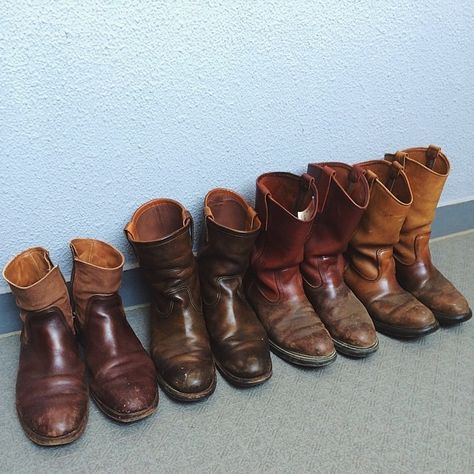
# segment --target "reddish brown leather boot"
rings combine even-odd
[[[45,249],[37,247],[26,250],[11,260],[6,266],[3,273],[13,292],[23,324],[16,388],[16,406],[20,422],[27,436],[35,443],[46,446],[61,445],[69,443],[80,437],[86,427],[88,412],[88,390],[85,378],[85,368],[80,356],[74,332],[73,318],[67,288],[63,277],[58,267],[53,265]]]
[[[369,193],[368,184],[361,169],[341,163],[308,164],[308,174],[314,177],[319,196],[318,211],[310,236],[305,246],[305,256],[301,267],[306,295],[331,335],[338,351],[349,356],[362,357],[369,355],[378,349],[378,341],[374,325],[366,309],[347,286],[343,280],[344,262],[343,254],[368,203]]]
[[[312,224],[317,211],[317,192],[314,179],[305,174],[301,177],[288,173],[268,173],[257,178],[256,208],[262,223],[262,230],[258,238],[251,259],[251,269],[246,282],[247,296],[255,311],[267,332],[271,348],[279,356],[292,363],[315,367],[327,365],[335,360],[336,354],[332,340],[330,336],[305,295],[300,268],[303,258],[305,242],[309,236]]]
[[[405,338],[419,337],[436,331],[439,326],[432,312],[411,294],[401,288],[396,279],[393,248],[399,241],[400,231],[408,213],[412,202],[412,196],[407,177],[398,163],[391,164],[382,160],[375,160],[356,165],[365,170],[370,189],[369,204],[350,242],[347,253],[349,264],[345,271],[345,281],[366,307],[378,331],[394,337]]]
[[[151,316],[151,351],[158,373],[158,380],[164,391],[173,398],[183,401],[193,401],[202,399],[213,393],[216,385],[215,367],[203,315],[197,267],[192,250],[192,219],[188,211],[178,202],[168,199],[157,199],[144,204],[135,212],[125,230],[127,237],[139,259],[140,267],[152,291]]]
[[[72,294],[74,302],[75,321],[81,343],[83,347],[86,364],[90,374],[89,381],[92,396],[101,410],[113,420],[123,422],[132,422],[150,416],[156,409],[158,398],[156,371],[152,361],[127,321],[118,290],[120,286],[124,261],[124,257],[117,249],[102,241],[91,239],[74,239],[70,244],[74,261],[72,280]]]
[[[198,263],[205,320],[211,341],[211,345],[217,365],[224,377],[232,383],[241,386],[250,386],[262,383],[269,379],[273,373],[267,338],[265,331],[243,293],[242,280],[248,268],[252,249],[260,230],[260,222],[255,212],[240,195],[225,189],[214,189],[206,195],[204,203],[205,229],[205,242],[198,258]]]
[[[466,321],[472,317],[472,312],[467,301],[451,282],[444,277],[432,263],[429,245],[431,227],[442,190],[449,173],[450,164],[448,159],[438,146],[431,145],[427,148],[420,147],[407,149],[392,155],[386,155],[386,159],[390,161],[397,161],[402,165],[407,176],[413,193],[413,203],[402,226],[399,243],[395,247],[396,273],[400,285],[412,294],[425,305],[431,309],[439,322],[444,325],[450,325]]]

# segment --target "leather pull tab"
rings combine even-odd
[[[336,171],[332,168],[330,166],[324,165],[323,168],[324,171],[321,174],[317,182],[318,198],[318,212],[322,212],[325,207],[331,184],[332,180],[336,177]]]
[[[404,169],[406,164],[406,160],[408,156],[407,153],[400,151],[395,152],[397,153],[391,154],[385,154],[384,157],[385,160],[391,162],[391,163],[398,162],[402,167]]]
[[[250,219],[250,229],[253,229],[255,221],[255,220],[257,217],[257,212],[250,206],[248,206],[248,211]]]
[[[364,169],[364,174],[366,178],[369,185],[369,190],[371,190],[374,184],[378,177],[377,176],[374,172],[369,169]]]
[[[363,170],[357,166],[352,166],[348,176],[349,180],[346,191],[349,195],[349,197],[352,193],[356,184],[362,179],[363,174]]]
[[[311,193],[311,188],[315,189],[314,178],[307,173],[303,173],[299,182],[300,183],[298,195],[295,204],[293,214],[297,217],[308,198]]]
[[[403,171],[403,167],[400,163],[399,161],[393,161],[390,170],[389,176],[387,181],[385,185],[389,191],[392,191],[394,185],[396,180],[400,174],[401,171]]]
[[[441,148],[435,145],[429,145],[429,146],[426,151],[426,158],[427,156],[426,166],[430,169],[432,169],[435,163],[435,162],[439,155]]]
[[[183,222],[184,220],[184,225],[189,225],[191,240],[191,245],[195,244],[194,243],[194,224],[192,216],[188,210],[185,210],[184,213],[184,217]]]
[[[203,209],[203,211],[205,218],[209,218],[213,220],[214,220],[213,214],[211,209],[207,206],[206,205]]]

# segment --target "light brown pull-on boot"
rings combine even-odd
[[[450,169],[450,162],[439,147],[431,145],[427,148],[410,148],[385,157],[388,161],[397,161],[403,166],[411,187],[413,195],[413,202],[401,230],[400,241],[395,247],[395,254],[397,278],[401,286],[411,293],[424,304],[431,309],[441,325],[450,325],[466,321],[472,317],[472,312],[465,297],[438,270],[432,263],[429,246],[431,227],[439,199]]]
[[[249,265],[251,252],[260,230],[260,222],[255,212],[239,194],[225,189],[214,189],[206,195],[204,203],[205,227],[205,242],[199,253],[198,262],[204,314],[211,341],[211,345],[218,367],[225,378],[235,385],[250,386],[262,383],[272,376],[272,366],[266,333],[255,313],[247,301],[242,288],[242,281]]]
[[[432,312],[410,293],[402,289],[396,279],[393,247],[399,242],[400,231],[412,204],[412,195],[407,178],[400,164],[381,160],[376,160],[357,164],[365,170],[370,189],[369,204],[350,242],[347,254],[349,264],[345,272],[345,281],[355,294],[365,305],[377,329],[381,332],[394,337],[409,338],[422,336],[436,331],[439,326]]]
[[[105,414],[116,421],[131,422],[147,417],[155,411],[158,401],[156,371],[153,363],[127,321],[118,290],[120,286],[124,261],[123,255],[112,246],[102,241],[91,239],[73,239],[70,244],[74,260],[72,280],[72,293],[74,302],[75,320],[90,376],[91,395]]]
[[[88,389],[85,378],[85,367],[80,357],[78,345],[75,338],[72,312],[65,281],[58,267],[53,265],[46,250],[42,248],[36,247],[27,250],[18,255],[7,264],[3,274],[12,289],[23,323],[20,353],[16,387],[16,406],[20,422],[27,436],[35,443],[46,446],[61,445],[69,443],[80,437],[86,427],[88,412]]]
[[[180,401],[195,401],[200,400],[212,394],[216,385],[215,366],[203,315],[198,272],[195,258],[192,251],[192,221],[190,213],[179,203],[170,199],[156,199],[142,205],[133,215],[131,221],[125,228],[126,235],[134,249],[139,261],[141,270],[151,289],[151,351],[158,373],[158,379],[161,386],[168,395]]]

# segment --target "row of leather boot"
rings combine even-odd
[[[59,268],[52,263],[47,250],[39,247],[28,249],[15,257],[5,266],[4,275],[14,294],[23,324],[16,388],[16,407],[20,422],[27,436],[37,444],[48,446],[66,444],[76,440],[83,432],[87,424],[89,392],[103,412],[115,421],[130,422],[144,418],[155,411],[158,401],[156,372],[152,361],[127,322],[118,291],[121,279],[124,257],[117,249],[101,241],[90,239],[75,239],[70,243],[74,262],[70,297],[64,278]],[[85,365],[81,357],[78,340],[82,347]]]
[[[158,404],[157,382],[168,395],[180,401],[198,401],[212,394],[216,385],[216,368],[234,385],[246,387],[263,383],[273,375],[269,348],[282,358],[295,364],[319,368],[335,361],[337,352],[354,357],[365,357],[379,348],[376,330],[398,338],[420,337],[437,330],[440,324],[450,325],[467,320],[473,315],[465,299],[432,264],[429,248],[431,226],[441,192],[449,171],[449,161],[437,146],[410,149],[353,166],[336,162],[311,164],[302,176],[286,173],[266,173],[256,180],[256,211],[239,195],[227,189],[214,189],[205,196],[203,242],[196,258],[193,252],[193,222],[190,214],[180,203],[169,199],[154,199],[137,209],[124,231],[133,248],[151,294],[150,333],[150,358],[127,322],[118,292],[124,261],[123,255],[111,245],[92,239],[76,239],[71,242],[74,263],[69,296],[65,280],[44,249],[33,247],[8,262],[3,274],[13,290],[23,323],[17,386],[17,411],[24,430],[35,443],[46,445],[66,444],[79,437],[86,425],[89,390],[100,409],[116,421],[131,422],[153,414]],[[78,340],[82,348],[84,364],[80,355]]]

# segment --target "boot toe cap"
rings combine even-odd
[[[225,357],[220,358],[220,363],[224,369],[236,377],[246,379],[252,379],[257,378],[269,373],[272,369],[272,365],[269,351],[266,345],[259,346],[240,350],[233,350],[227,353]]]
[[[85,400],[76,404],[62,403],[52,403],[47,406],[38,405],[34,408],[25,412],[21,413],[20,417],[27,430],[41,438],[54,440],[56,438],[61,438],[73,435],[81,431],[85,424],[87,416],[87,401]]]
[[[210,364],[202,364],[199,366],[190,366],[192,367],[180,366],[173,370],[169,371],[165,379],[166,383],[170,385],[172,389],[185,394],[195,394],[207,391],[213,384],[215,380],[215,369],[213,364],[209,363]]]

